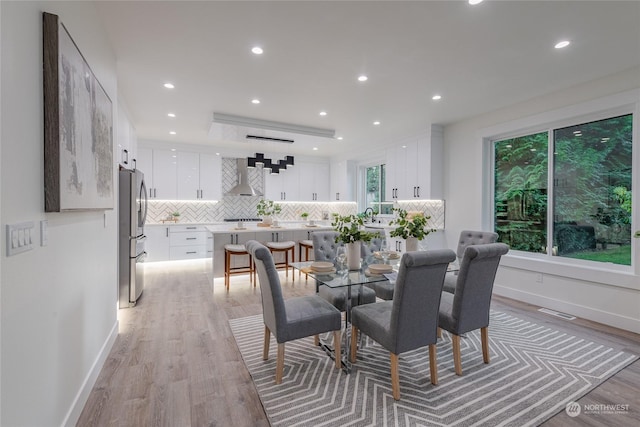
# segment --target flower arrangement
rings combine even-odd
[[[171,216],[172,216],[177,219],[180,215],[180,212],[176,211],[172,213],[171,212]]]
[[[356,215],[351,215],[341,216],[337,214],[334,214],[331,226],[340,234],[336,238],[336,243],[341,242],[345,244],[352,243],[359,241],[363,241],[367,242],[371,240],[374,234],[366,231],[365,232],[362,228],[364,224],[363,218]]]
[[[303,220],[305,220],[309,217],[309,213],[306,212],[302,212],[304,213],[300,213],[302,214],[300,215]]]
[[[427,222],[431,217],[421,213],[410,216],[406,210],[397,208],[392,209],[397,212],[397,219],[390,221],[389,224],[398,226],[390,232],[390,237],[399,237],[405,239],[412,237],[422,240],[429,234],[436,231],[435,229],[426,229]]]
[[[282,209],[281,205],[274,202],[274,201],[266,199],[261,199],[257,205],[257,215],[263,217],[268,216],[272,216],[280,213]]]

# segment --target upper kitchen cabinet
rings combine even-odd
[[[222,196],[222,164],[221,157],[218,155],[200,153],[199,157],[200,173],[200,200],[221,200]]]
[[[330,192],[329,201],[355,201],[352,182],[355,182],[349,178],[350,172],[351,162],[346,160],[339,161],[333,161],[330,166]]]
[[[299,183],[299,201],[330,201],[329,190],[329,182],[330,168],[328,163],[316,163],[298,162],[295,167],[300,170]]]
[[[177,198],[177,155],[175,151],[163,149],[157,149],[141,148],[138,150],[137,167],[144,173],[149,199],[174,200]]]
[[[221,160],[219,156],[200,153],[176,151],[177,165],[177,200],[219,200],[221,197]]]
[[[265,198],[276,201],[300,201],[300,167],[297,163],[296,165],[285,170],[280,170],[279,174],[271,174],[265,169]]]
[[[134,160],[136,156],[137,136],[136,131],[128,117],[126,110],[119,101],[118,106],[117,139],[116,141],[118,149],[116,159],[120,165],[131,170],[135,167]]]
[[[386,157],[386,200],[437,199],[442,197],[442,142],[443,136],[442,127],[433,125],[428,133],[405,139],[387,150]]]

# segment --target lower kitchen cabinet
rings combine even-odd
[[[210,232],[207,231],[204,226],[188,225],[173,225],[169,226],[146,226],[145,231],[147,236],[146,247],[149,262],[159,261],[176,260],[207,258],[212,256],[213,252],[213,239]]]
[[[170,259],[169,230],[170,226],[163,226],[147,225],[144,232],[147,237],[145,244],[145,250],[147,254],[146,262],[165,261]]]

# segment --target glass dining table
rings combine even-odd
[[[368,267],[372,264],[380,264],[384,262],[373,257],[370,257],[362,260],[360,269],[354,270],[348,270],[345,266],[334,262],[334,271],[330,272],[321,272],[315,271],[312,267],[314,261],[298,262],[289,264],[295,269],[316,280],[316,292],[318,287],[324,285],[334,289],[339,288],[345,288],[346,293],[345,306],[345,331],[343,335],[343,341],[347,341],[342,345],[343,351],[341,356],[343,369],[349,374],[351,367],[348,357],[350,349],[350,340],[348,336],[350,332],[351,314],[351,309],[357,299],[362,297],[362,287],[368,284],[390,280],[394,281],[397,274],[397,269],[399,258],[395,259],[390,259],[388,262],[391,267],[391,271],[384,274],[373,274]],[[321,345],[333,359],[335,356],[333,348],[321,341]]]

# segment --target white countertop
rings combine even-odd
[[[206,229],[214,234],[231,233],[239,233],[258,232],[263,231],[267,232],[272,231],[307,231],[328,230],[332,229],[331,225],[318,225],[313,227],[305,225],[304,223],[284,223],[277,227],[266,227],[258,226],[257,223],[247,222],[243,229],[238,229],[236,223],[212,224],[207,225]]]

